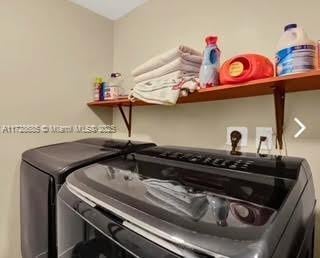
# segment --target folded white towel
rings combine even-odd
[[[198,73],[196,72],[186,72],[178,70],[178,71],[173,72],[166,74],[165,75],[154,78],[136,83],[138,86],[143,84],[146,85],[152,84],[157,81],[161,81],[176,80],[181,79],[187,77],[198,76]]]
[[[156,69],[140,75],[133,78],[135,83],[139,83],[145,81],[146,81],[160,77],[165,75],[171,73],[178,71],[194,73],[199,73],[201,65],[202,64],[199,64],[187,61],[181,58],[178,58],[167,64],[160,67]]]
[[[135,86],[133,90],[131,92],[129,96],[130,101],[135,101],[135,99],[139,99],[147,103],[156,104],[168,105],[172,105],[176,103],[179,97],[180,92],[180,88],[176,88],[174,87],[180,83],[178,82],[161,82],[163,83],[156,84],[155,83],[153,87],[143,87]]]
[[[198,51],[193,49],[182,45],[178,47],[170,50],[164,53],[154,57],[149,60],[136,68],[132,71],[132,75],[135,77],[147,72],[149,72],[173,61],[176,59],[181,58],[186,61],[189,61],[194,63],[201,64],[202,62],[202,54]]]
[[[179,71],[152,80],[146,81],[142,83],[138,83],[132,90],[128,98],[132,101],[139,99],[143,101],[148,103],[168,105],[172,105],[176,103],[179,97],[181,89],[187,89],[188,92],[193,92],[196,88],[198,83],[197,78],[198,74],[187,73]]]

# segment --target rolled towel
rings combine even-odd
[[[168,74],[171,73],[179,71],[193,73],[199,73],[201,65],[201,64],[194,63],[189,61],[185,61],[184,59],[180,58],[178,58],[167,64],[160,67],[156,69],[145,73],[138,76],[134,77],[134,81],[135,83],[139,83],[145,81],[146,81],[160,77]]]
[[[178,47],[170,50],[164,53],[154,57],[149,60],[136,68],[132,71],[132,75],[135,77],[147,72],[149,72],[173,61],[176,59],[181,58],[187,61],[200,64],[202,63],[202,56],[201,52],[198,51],[193,49],[182,45]]]

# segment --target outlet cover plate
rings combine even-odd
[[[226,142],[226,144],[231,146],[231,141],[230,136],[233,131],[238,131],[240,132],[242,137],[239,143],[239,146],[242,147],[246,147],[248,144],[248,128],[246,127],[227,127]]]
[[[263,136],[267,137],[267,140],[261,144],[261,150],[272,150],[273,144],[273,131],[272,127],[256,127],[256,148],[258,148],[260,140],[260,137]]]

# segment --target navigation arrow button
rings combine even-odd
[[[300,130],[294,135],[294,138],[298,138],[306,129],[306,127],[298,118],[294,118],[294,121],[300,126]]]

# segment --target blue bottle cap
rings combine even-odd
[[[289,24],[285,26],[284,31],[286,31],[293,28],[297,28],[297,24]]]

